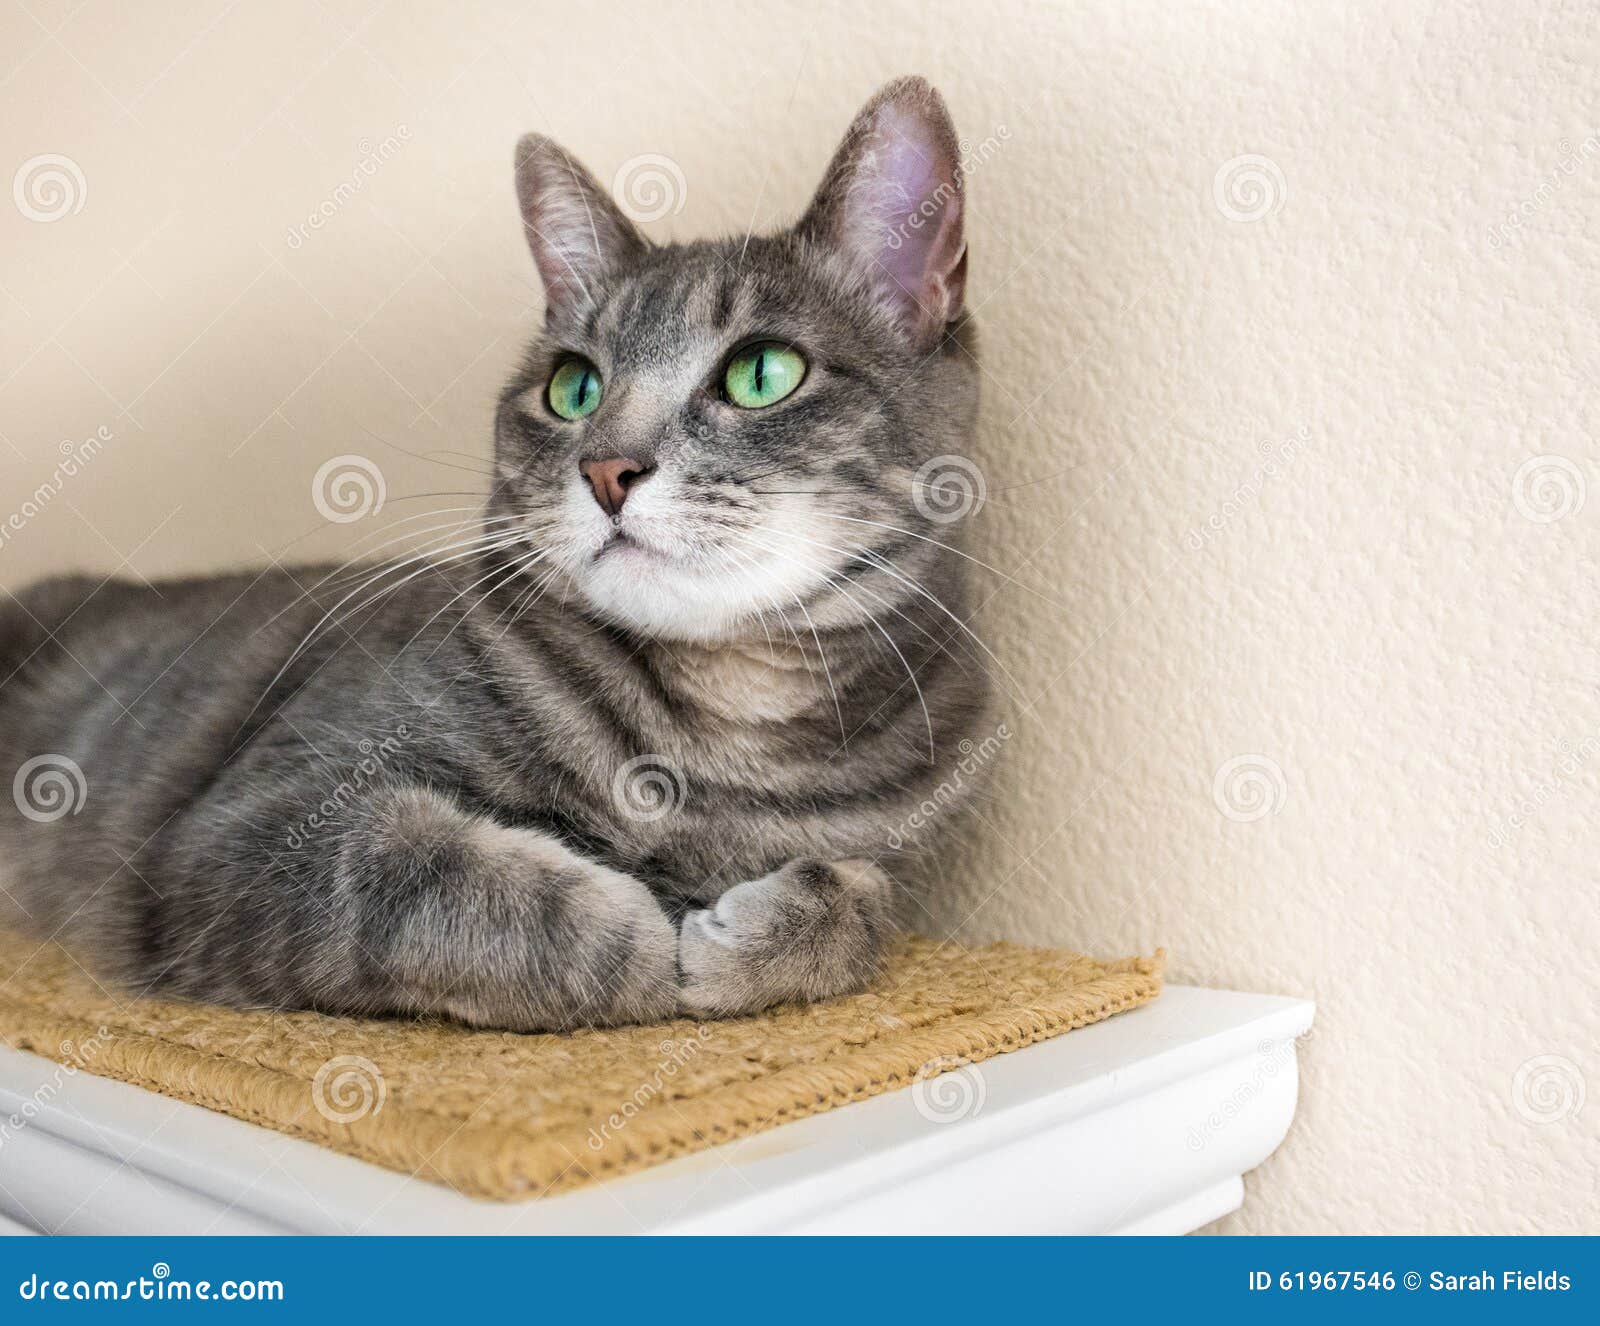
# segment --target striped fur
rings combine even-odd
[[[348,570],[312,568],[149,585],[66,579],[33,586],[0,608],[0,773],[47,754],[82,769],[84,794],[74,814],[25,814],[25,789],[0,804],[0,881],[25,924],[70,944],[95,970],[131,989],[245,1006],[436,1014],[517,1030],[738,1012],[857,989],[872,975],[890,918],[896,862],[931,845],[923,824],[983,706],[985,669],[969,638],[952,526],[925,516],[915,476],[926,460],[965,450],[977,403],[974,331],[954,298],[933,335],[885,292],[869,260],[831,237],[829,218],[868,133],[858,124],[805,222],[779,236],[650,247],[587,174],[544,140],[524,141],[518,183],[542,271],[555,248],[572,279],[552,286],[548,318],[500,400],[484,542],[470,553],[383,570],[352,598]],[[738,411],[707,390],[730,351],[757,336],[803,346],[811,368],[795,396],[763,411]],[[656,469],[626,504],[621,548],[576,472],[579,458],[641,452]],[[602,408],[578,425],[553,416],[542,390],[563,352],[584,353],[606,377]],[[936,147],[955,136],[932,89],[911,79],[891,86],[862,113],[922,117]],[[565,218],[599,219],[587,233],[533,234]]]

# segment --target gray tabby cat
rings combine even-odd
[[[516,194],[547,297],[547,321],[500,399],[493,475],[480,533],[425,561],[398,559],[351,579],[345,567],[142,584],[58,578],[0,602],[0,765],[16,796],[0,800],[0,881],[34,932],[66,941],[97,971],[135,991],[258,1007],[444,1015],[495,1028],[538,1029],[744,1012],[861,989],[873,977],[891,917],[890,850],[941,789],[983,700],[983,671],[963,647],[960,565],[917,474],[928,460],[967,449],[978,403],[973,328],[963,311],[965,256],[958,140],[938,93],[914,77],[884,87],[854,121],[799,224],[773,237],[652,246],[584,169],[552,141],[530,135],[517,146]]]

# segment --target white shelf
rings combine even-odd
[[[88,1234],[250,1233],[1184,1233],[1240,1206],[1243,1175],[1274,1151],[1288,1130],[1297,1099],[1296,1039],[1310,1028],[1314,1005],[1302,1000],[1171,986],[1153,1004],[963,1071],[981,1076],[982,1107],[950,1122],[909,1090],[890,1093],[588,1189],[526,1203],[487,1203],[132,1086],[79,1073],[66,1079],[50,1061],[0,1046],[0,1120],[26,1109],[34,1117],[0,1137],[0,1213],[33,1231]]]

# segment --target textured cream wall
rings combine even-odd
[[[972,451],[991,492],[972,529],[986,574],[980,629],[1017,677],[1002,775],[934,920],[970,938],[1008,936],[1116,952],[1170,945],[1177,979],[1315,996],[1321,1006],[1294,1132],[1223,1229],[1274,1232],[1596,1230],[1599,1101],[1573,1108],[1596,1076],[1597,829],[1600,753],[1596,611],[1600,462],[1594,432],[1600,142],[1593,97],[1600,26],[1593,6],[1286,3],[708,6],[446,5],[5,0],[0,6],[0,162],[15,194],[0,198],[0,584],[70,565],[156,574],[339,552],[398,516],[455,501],[407,495],[474,488],[495,390],[539,304],[513,209],[507,163],[516,134],[535,127],[563,139],[605,178],[641,154],[661,154],[681,177],[651,235],[686,236],[772,224],[797,212],[857,104],[887,76],[922,71],[942,87],[973,150],[970,294],[985,334],[986,423]],[[329,524],[310,500],[318,466],[351,452],[382,469],[388,504],[361,523]],[[79,447],[106,429],[73,474],[59,474],[63,438]],[[67,157],[64,196],[50,194],[46,153]],[[405,452],[464,452],[459,470]]]

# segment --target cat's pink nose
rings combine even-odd
[[[580,472],[590,485],[596,501],[607,514],[614,516],[619,513],[633,484],[648,474],[652,468],[625,457],[600,460],[584,460],[579,463]]]

